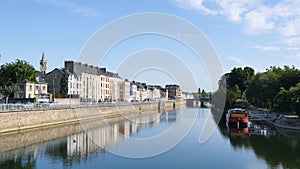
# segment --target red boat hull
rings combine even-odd
[[[249,122],[249,118],[247,117],[228,117],[227,120],[228,123],[235,123],[239,122],[240,123],[248,123]]]

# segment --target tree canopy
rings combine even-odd
[[[61,89],[60,87],[60,92],[63,98],[67,98],[68,96],[68,77],[69,77],[67,73],[65,72],[64,72],[62,77],[60,81]]]
[[[16,60],[15,62],[7,63],[0,66],[0,93],[7,97],[7,98],[14,93],[14,84],[21,83],[27,80],[31,82],[36,82],[37,73],[36,72],[33,66],[29,64],[25,61],[21,60]]]
[[[235,99],[242,98],[247,99],[250,103],[256,107],[282,112],[294,113],[300,115],[300,71],[294,67],[284,66],[283,68],[272,66],[264,72],[260,73],[254,74],[254,69],[249,67],[241,68],[236,68],[232,69],[230,73],[227,73],[222,76],[219,82],[219,91],[223,88],[227,88],[226,97],[226,108],[230,108],[234,106]]]

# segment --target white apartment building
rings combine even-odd
[[[140,100],[136,97],[138,96],[139,98],[139,93],[137,93],[137,84],[136,86],[135,82],[130,82],[130,100],[128,101],[136,100]]]
[[[109,77],[110,86],[111,100],[115,102],[121,101],[121,93],[122,87],[121,87],[123,80],[117,75],[119,74],[113,74],[115,73],[108,72],[107,74]]]
[[[121,89],[120,93],[121,99],[121,101],[125,102],[129,102],[130,100],[130,82],[126,79],[125,81],[121,82],[120,89]]]
[[[152,86],[150,84],[147,88],[148,96],[149,96],[149,100],[154,101],[160,100],[161,96],[161,92],[160,88],[155,87],[157,86]]]

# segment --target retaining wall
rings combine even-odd
[[[158,108],[159,103],[146,103],[134,104],[115,106],[100,106],[102,107],[93,106],[89,107],[89,106],[78,108],[55,109],[33,110],[29,110],[6,112],[0,112],[0,133],[17,131],[22,130],[42,127],[54,125],[58,125],[70,123],[76,123],[80,120],[81,121],[85,121],[94,120],[98,118],[112,118],[116,117],[141,114],[143,112],[149,111],[153,111],[158,112],[161,108],[165,111],[175,108],[177,109],[185,106],[185,101],[167,101],[163,103],[163,107]]]

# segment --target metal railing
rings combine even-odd
[[[74,108],[93,107],[110,107],[127,105],[146,104],[154,103],[158,103],[158,101],[148,101],[146,102],[132,102],[134,103],[128,102],[118,102],[114,103],[108,102],[82,102],[79,104],[68,104],[48,103],[39,103],[33,104],[35,103],[25,104],[19,104],[21,103],[15,104],[0,104],[0,112],[14,111],[29,110],[36,110],[55,109],[59,109]]]

